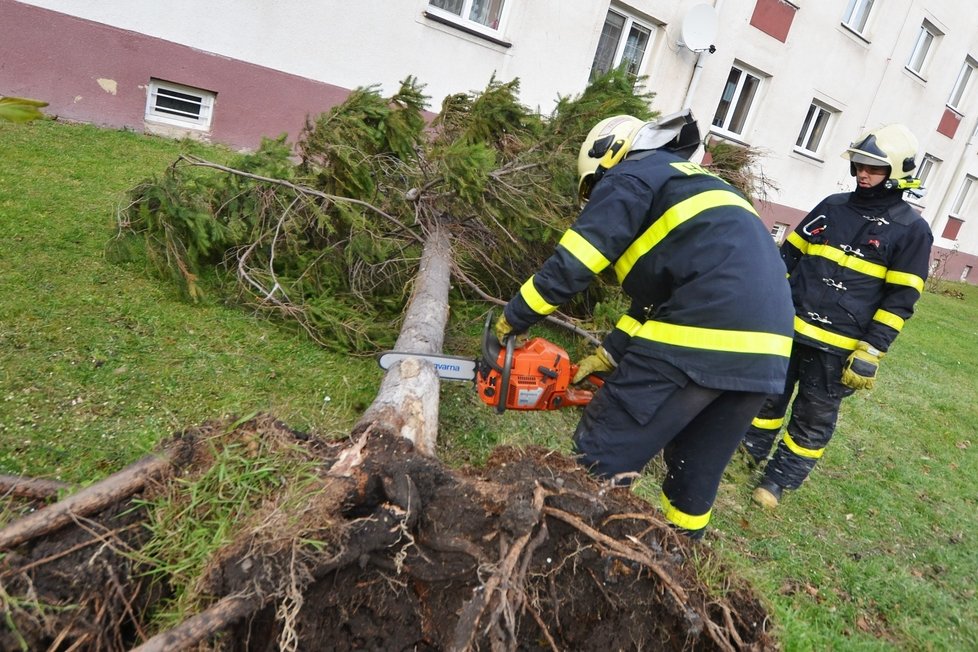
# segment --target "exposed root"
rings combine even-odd
[[[170,589],[165,582],[150,583],[137,561],[148,531],[140,526],[144,513],[123,503],[96,516],[77,518],[50,538],[41,537],[21,545],[0,560],[0,594],[8,627],[0,630],[0,648],[163,651],[217,645],[221,650],[388,649],[462,650],[508,652],[517,650],[632,649],[770,650],[775,647],[764,630],[766,615],[747,589],[732,587],[719,597],[698,582],[689,544],[666,526],[652,508],[625,489],[608,488],[587,475],[573,460],[541,449],[499,449],[485,470],[454,472],[415,450],[406,439],[369,429],[341,446],[304,440],[302,455],[324,455],[318,474],[300,487],[285,485],[279,496],[268,496],[240,527],[238,536],[212,556],[191,587],[201,610],[165,631],[157,631],[151,616]],[[271,420],[261,418],[215,432],[239,442],[288,435]],[[153,491],[180,500],[180,494],[160,485]],[[207,456],[197,454],[195,464],[209,464]],[[707,548],[696,548],[696,557],[708,555]]]

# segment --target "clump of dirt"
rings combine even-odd
[[[402,438],[371,430],[338,445],[297,435],[272,417],[260,417],[229,431],[225,424],[180,436],[181,443],[225,437],[230,441],[287,441],[321,463],[321,477],[300,493],[284,487],[281,496],[267,496],[232,544],[215,554],[195,584],[203,611],[196,620],[153,637],[149,624],[154,608],[173,588],[165,582],[150,582],[135,553],[145,544],[144,513],[129,500],[15,547],[0,561],[0,592],[12,630],[0,633],[2,649],[124,650],[143,644],[151,647],[167,637],[175,650],[205,644],[216,650],[540,650],[627,649],[768,650],[777,646],[764,630],[765,610],[750,588],[729,577],[724,591],[704,584],[697,571],[710,556],[709,548],[676,535],[651,506],[624,489],[608,487],[588,475],[572,459],[541,448],[499,448],[484,468],[448,469],[434,459],[419,454]],[[158,492],[208,463],[208,455],[192,455],[189,466],[144,491]]]

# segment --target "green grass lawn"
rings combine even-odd
[[[127,188],[162,171],[180,152],[191,151],[218,161],[230,154],[219,149],[91,127],[42,122],[28,125],[0,124],[0,472],[90,483],[137,459],[175,431],[227,416],[269,411],[296,429],[327,436],[344,436],[374,395],[382,374],[373,359],[326,352],[295,329],[265,321],[212,295],[196,305],[184,302],[176,289],[137,264],[109,263],[104,254]],[[973,480],[978,476],[978,289],[954,285],[966,298],[927,294],[883,364],[876,390],[857,393],[844,404],[836,437],[809,481],[772,513],[750,505],[751,473],[737,460],[728,469],[706,541],[737,572],[756,586],[773,612],[771,626],[786,650],[973,650],[978,640],[978,502]],[[480,404],[468,384],[444,384],[439,456],[449,464],[480,463],[496,444],[540,444],[567,452],[577,415],[573,412],[498,415]],[[458,354],[473,353],[485,306],[456,308],[446,347]],[[635,490],[654,501],[659,490],[653,471]]]

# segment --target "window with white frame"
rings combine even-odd
[[[858,34],[863,35],[867,25],[870,14],[874,4],[874,0],[850,0],[843,16],[842,23],[847,27]]]
[[[925,20],[922,24],[918,32],[916,40],[910,55],[906,64],[906,68],[917,75],[922,76],[935,42],[938,37],[942,35],[940,31],[931,23]]]
[[[591,69],[590,81],[616,67],[622,67],[632,76],[639,75],[650,47],[654,31],[652,26],[644,23],[619,9],[609,9],[601,33]]]
[[[162,123],[179,127],[203,130],[209,129],[211,125],[215,96],[213,92],[151,78],[148,89],[145,116],[146,121]]]
[[[834,111],[823,103],[813,100],[810,106],[796,141],[796,148],[810,154],[816,154],[820,151],[820,147],[828,125]]]
[[[467,26],[481,32],[497,32],[501,29],[505,0],[429,0],[429,9],[433,14],[463,23]]]
[[[963,282],[968,278],[973,267],[969,265],[965,265],[961,273],[959,280]]]
[[[934,179],[936,175],[936,171],[941,161],[936,157],[929,154],[924,154],[918,167],[915,175],[921,182],[922,188],[927,188],[930,181]]]
[[[714,127],[739,135],[743,134],[761,83],[760,76],[736,65],[731,68],[712,122]]]
[[[969,198],[970,193],[976,179],[970,175],[965,177],[952,205],[950,213],[953,216],[961,216]]]
[[[783,243],[787,233],[789,225],[779,222],[775,222],[770,231],[775,243],[779,245]]]
[[[963,64],[953,87],[947,103],[947,106],[961,113],[959,109],[963,98],[968,88],[969,83],[978,64],[974,59],[968,57]]]

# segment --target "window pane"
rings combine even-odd
[[[473,0],[472,7],[469,18],[473,21],[494,29],[499,28],[499,22],[504,0]]]
[[[848,26],[861,34],[865,29],[874,0],[851,0],[843,21]]]
[[[614,59],[623,31],[626,20],[624,16],[609,11],[601,33],[590,76],[592,80],[598,75],[608,72],[614,66]]]
[[[935,159],[929,156],[925,156],[920,165],[917,172],[917,177],[921,182],[922,186],[925,186],[928,178],[935,166]]]
[[[909,61],[907,67],[916,72],[921,72],[924,61],[935,36],[924,27],[922,27],[919,34]]]
[[[430,0],[428,5],[439,8],[451,13],[461,16],[461,13],[463,4],[463,0]]]
[[[953,88],[948,104],[953,107],[957,107],[961,100],[964,94],[973,71],[973,67],[969,63],[965,63],[960,72]]]
[[[157,93],[155,108],[157,112],[187,117],[195,119],[200,118],[202,97],[190,95],[169,89],[160,88]]]
[[[626,67],[626,71],[631,74],[637,76],[649,42],[651,33],[648,29],[633,23],[630,30],[625,46],[622,58],[623,63]]]
[[[744,128],[753,100],[754,96],[759,85],[759,79],[749,74],[745,74],[744,84],[742,88],[732,117],[728,129],[734,133],[741,134]]]
[[[817,108],[815,104],[811,104],[798,136],[796,143],[796,147],[802,147],[806,139],[806,137],[809,132],[813,119],[814,114]]]
[[[829,118],[829,112],[821,108],[817,108],[815,121],[806,148],[813,152],[818,151],[819,145]]]
[[[969,192],[974,181],[974,178],[970,177],[966,177],[952,207],[951,214],[956,215],[960,213],[967,199]]]
[[[736,91],[742,72],[736,68],[732,68],[729,75],[712,123],[714,126],[723,127],[732,101]]]

